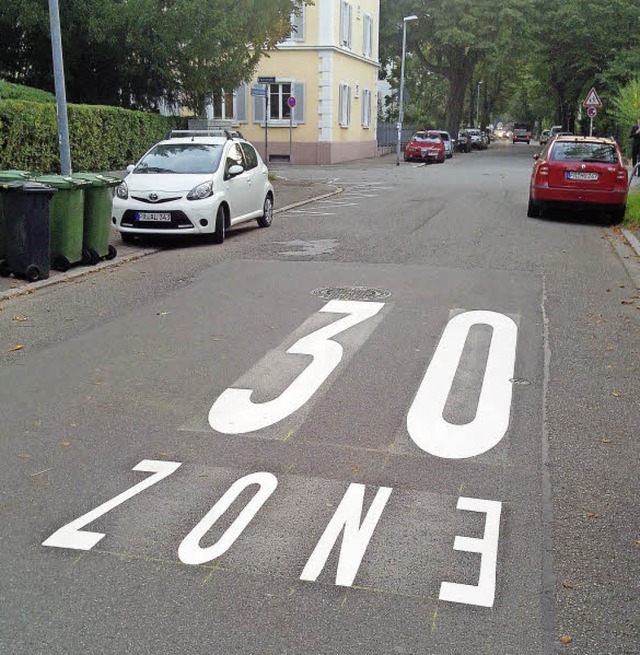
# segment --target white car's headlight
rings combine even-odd
[[[128,188],[125,182],[124,181],[117,187],[116,192],[116,194],[118,198],[123,199],[127,199],[128,197]]]
[[[188,193],[187,199],[191,200],[195,200],[202,199],[209,197],[213,194],[212,182],[210,181],[201,184],[197,186]]]

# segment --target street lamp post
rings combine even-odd
[[[397,127],[396,165],[400,165],[401,138],[402,136],[403,110],[404,82],[406,44],[406,36],[407,22],[417,20],[418,16],[414,15],[403,17],[403,37],[402,48],[401,71],[399,102],[399,113]]]
[[[483,83],[482,79],[481,81],[478,81],[477,88],[476,110],[476,119],[475,123],[477,128],[480,128],[479,119],[479,109],[480,91],[480,87]]]

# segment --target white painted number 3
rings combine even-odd
[[[319,312],[346,314],[348,315],[300,339],[285,352],[289,354],[311,355],[314,359],[278,397],[268,402],[255,403],[250,400],[253,390],[230,388],[225,390],[214,403],[209,413],[209,422],[212,428],[226,434],[241,434],[259,430],[279,422],[303,406],[321,386],[341,361],[343,354],[343,347],[331,338],[376,315],[385,303],[331,300]]]

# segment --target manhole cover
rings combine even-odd
[[[379,288],[374,288],[359,286],[340,286],[336,287],[327,287],[313,290],[311,294],[326,300],[349,300],[374,301],[384,299],[391,296],[391,292],[387,290]]]

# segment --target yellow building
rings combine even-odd
[[[251,83],[240,87],[208,108],[208,118],[230,120],[260,151],[264,158],[266,148],[269,161],[290,161],[297,164],[325,164],[376,156],[376,84],[379,65],[378,54],[379,0],[315,0],[315,5],[302,6],[300,16],[292,16],[292,31],[289,38],[262,59]],[[258,83],[258,78],[270,78],[270,84]],[[252,94],[268,92],[268,103],[263,95]]]

